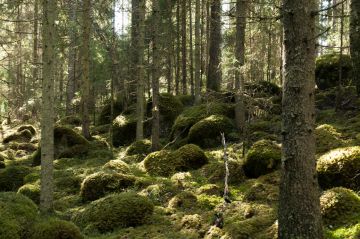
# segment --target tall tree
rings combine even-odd
[[[36,84],[38,84],[38,64],[39,59],[38,44],[38,40],[39,26],[38,22],[39,6],[39,2],[40,1],[36,0],[34,2],[34,16],[33,29],[34,33],[33,42],[33,76],[33,86],[34,90],[36,88]]]
[[[82,82],[81,86],[82,116],[82,133],[85,138],[89,139],[91,138],[90,131],[90,118],[89,113],[90,91],[90,42],[91,20],[91,0],[83,0],[82,19],[82,43],[81,47],[82,67]]]
[[[350,51],[353,67],[353,71],[354,81],[356,85],[358,95],[360,95],[360,1],[358,0],[351,0],[351,4],[350,25]]]
[[[284,0],[283,5],[283,12],[285,59],[285,64],[284,68],[285,74],[282,105],[283,109],[283,126],[282,130],[283,140],[282,173],[280,187],[279,216],[279,239],[299,238],[316,239],[323,238],[318,185],[316,171],[314,131],[315,119],[314,97],[315,83],[314,77],[315,75],[315,12],[317,8],[314,0]]]
[[[181,1],[182,5],[181,10],[181,24],[182,28],[181,32],[182,44],[182,94],[186,95],[187,93],[187,35],[186,20],[187,15],[186,0],[182,0],[184,1]]]
[[[42,37],[43,53],[42,60],[43,58],[42,93],[41,122],[41,183],[40,204],[40,208],[43,213],[50,213],[53,209],[53,171],[54,149],[54,89],[55,67],[55,34],[56,2],[49,0],[42,0],[42,7],[43,11],[42,22]]]
[[[201,6],[200,0],[195,0],[195,90],[195,103],[198,104],[201,102],[201,88],[200,84],[201,80],[201,34],[200,36],[201,31],[200,18],[201,20],[200,8],[200,4]]]
[[[222,38],[221,35],[221,0],[211,0],[210,32],[209,41],[209,59],[207,77],[207,91],[220,91],[221,81],[222,75],[220,63],[221,61],[221,49],[220,47]]]
[[[193,96],[195,95],[194,88],[194,63],[193,44],[193,13],[192,9],[193,5],[192,4],[192,0],[189,0],[188,6],[189,8],[189,49],[190,67],[189,71],[190,73],[190,83],[191,95]]]

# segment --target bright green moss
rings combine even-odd
[[[82,239],[84,238],[81,233],[79,228],[77,226],[70,222],[53,218],[49,218],[41,221],[35,224],[32,230],[32,233],[30,239],[63,239],[61,238],[68,239]]]
[[[39,204],[40,202],[40,185],[37,183],[33,184],[26,184],[19,188],[18,193],[23,195],[31,199],[34,203]]]
[[[30,141],[33,136],[33,134],[27,129],[21,130],[23,131],[13,133],[5,137],[3,141],[4,144],[7,144],[11,142],[21,142],[25,143],[26,142],[30,142]]]
[[[107,170],[118,173],[126,174],[130,173],[130,169],[128,165],[128,164],[121,160],[112,160],[108,162],[103,166],[104,171],[105,170]]]
[[[188,210],[197,207],[198,203],[197,204],[197,199],[196,195],[190,192],[186,191],[180,193],[174,197],[169,201],[168,206],[169,208],[183,210]]]
[[[139,154],[142,155],[146,155],[150,153],[151,151],[151,141],[146,139],[144,140],[136,141],[129,146],[126,151],[126,154],[130,156]]]
[[[316,143],[316,152],[319,153],[323,153],[335,148],[341,147],[345,146],[345,142],[341,139],[341,135],[336,129],[336,128],[330,125],[326,124],[317,127],[315,131]]]

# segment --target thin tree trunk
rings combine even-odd
[[[181,20],[182,24],[182,32],[181,30],[182,38],[182,94],[185,95],[187,94],[187,41],[186,22],[186,18],[187,16],[186,11],[187,13],[186,4],[186,0],[183,0],[181,9],[182,13]]]
[[[32,73],[33,77],[33,89],[34,89],[38,88],[36,86],[38,82],[38,72],[39,62],[38,43],[38,39],[39,30],[38,32],[39,27],[38,26],[39,4],[39,0],[35,0],[34,3],[34,18],[33,29],[34,33],[33,44],[33,69]]]
[[[317,8],[314,0],[284,0],[283,11],[285,59],[285,77],[282,106],[283,108],[283,122],[282,134],[283,138],[282,173],[280,186],[279,209],[279,239],[300,238],[315,239],[319,239],[323,238],[319,196],[320,196],[317,179],[316,170],[314,129],[315,125],[315,106],[314,102],[315,94],[315,17],[313,13]]]
[[[195,0],[195,90],[195,104],[200,104],[201,100],[201,84],[200,86],[201,78],[201,39],[200,32],[201,28],[200,23],[200,0]]]
[[[360,1],[358,0],[351,0],[351,4],[350,25],[350,52],[352,61],[353,69],[353,81],[355,82],[357,90],[358,95],[360,95],[360,26]]]
[[[180,91],[179,87],[180,73],[180,50],[181,46],[180,41],[180,4],[179,1],[176,5],[176,26],[177,32],[176,30],[177,37],[176,44],[177,42],[177,47],[176,52],[177,50],[176,61],[177,59],[176,68],[175,87],[175,91],[176,95],[179,95]]]
[[[47,214],[53,210],[53,171],[54,149],[54,88],[55,66],[54,62],[55,54],[55,35],[54,31],[55,27],[56,9],[56,2],[49,0],[42,0],[42,7],[43,11],[42,24],[43,66],[42,96],[41,121],[41,181],[40,204],[40,209],[42,213]]]
[[[190,74],[190,84],[191,94],[193,97],[195,93],[194,90],[194,64],[193,43],[193,31],[192,8],[192,0],[189,0],[188,6],[189,8],[189,44],[190,52],[189,50],[190,64],[190,70],[189,68]]]

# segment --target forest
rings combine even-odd
[[[293,239],[360,239],[360,0],[56,0],[0,0],[0,239]]]

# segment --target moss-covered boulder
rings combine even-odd
[[[281,94],[281,88],[276,84],[269,81],[268,81],[260,80],[262,81],[250,82],[245,84],[245,90],[255,96],[259,97],[279,95]]]
[[[118,173],[126,174],[130,173],[130,169],[128,165],[128,164],[121,160],[112,160],[108,162],[102,168],[106,171],[112,171]]]
[[[111,104],[109,100],[106,104],[105,104],[101,110],[100,114],[96,123],[98,124],[96,125],[104,125],[109,124],[119,115],[123,112],[123,102],[120,96],[114,101],[113,116],[115,118],[111,119],[110,116],[111,118]]]
[[[338,188],[333,188],[324,192],[320,198],[321,210],[323,221],[326,225],[336,226],[349,225],[359,223],[360,215],[360,197],[356,193],[351,190],[340,187],[336,187]]]
[[[146,139],[144,140],[136,141],[129,146],[126,151],[126,154],[130,156],[133,155],[146,155],[150,153],[151,151],[151,141]]]
[[[211,162],[203,167],[200,171],[201,175],[207,178],[210,183],[222,183],[224,182],[225,174],[225,166],[223,162],[215,161],[211,161]],[[228,164],[230,175],[228,179],[230,184],[237,184],[242,182],[246,179],[242,165],[239,161],[233,159],[229,159]]]
[[[23,166],[17,166],[13,165],[15,166],[9,166],[4,169],[0,170],[0,191],[14,191],[16,192],[23,184],[24,186],[24,177],[30,173],[31,173],[31,169],[29,167]]]
[[[75,115],[68,115],[70,116],[66,116],[60,119],[57,123],[61,125],[79,126],[81,126],[82,122],[81,118]]]
[[[123,174],[115,173],[99,172],[89,176],[82,182],[80,191],[80,195],[83,201],[92,201],[100,198],[104,196],[109,193],[120,192],[129,187],[134,185],[135,177],[133,176]]]
[[[159,103],[160,121],[161,121],[166,124],[169,123],[170,125],[169,124],[170,128],[172,124],[178,115],[182,112],[184,107],[182,103],[179,98],[167,93],[161,93],[159,97]],[[152,104],[152,100],[150,99],[147,104],[147,113],[148,111],[150,116],[151,114]]]
[[[0,238],[19,239],[25,238],[29,238],[30,232],[33,222],[37,220],[38,214],[37,206],[28,198],[20,194],[12,192],[2,192],[0,195]]]
[[[78,213],[75,217],[75,222],[84,228],[85,232],[97,232],[104,233],[112,231],[119,228],[136,227],[144,224],[153,213],[154,207],[151,201],[145,197],[132,193],[122,193],[120,194],[113,194],[93,202],[85,208],[85,210]]]
[[[196,195],[191,192],[185,191],[180,193],[174,197],[169,201],[168,206],[169,208],[176,209],[185,210],[195,208],[197,207],[197,199]]]
[[[341,137],[342,137],[340,133],[336,130],[336,128],[330,125],[326,124],[317,127],[315,131],[316,145],[316,152],[319,153],[324,153],[332,149],[333,149],[345,146],[345,142],[344,141]]]
[[[6,144],[7,144],[11,142],[18,142],[29,143],[31,140],[33,136],[33,134],[27,129],[23,130],[22,131],[13,133],[7,136],[3,139],[3,143]]]
[[[17,130],[17,132],[21,132],[25,130],[29,130],[31,132],[32,136],[35,136],[36,134],[36,130],[34,126],[30,125],[24,125],[20,126]]]
[[[200,168],[206,164],[208,163],[208,159],[204,152],[199,146],[192,144],[188,144],[181,147],[175,151],[173,153],[173,157],[177,158],[180,161],[182,169],[187,171],[188,170],[195,170]]]
[[[342,78],[343,84],[347,84],[351,78],[352,65],[350,55],[341,55],[341,64],[340,61],[340,54],[326,54],[317,58],[316,63],[316,67],[315,74],[317,87],[322,90],[337,86],[339,81],[339,74],[340,64],[342,68]]]
[[[223,132],[226,136],[230,133],[235,130],[234,126],[232,122],[228,117],[221,115],[212,115],[198,122],[191,127],[188,136],[188,142],[196,144],[202,147],[213,147],[221,145],[221,137],[220,133]]]
[[[281,160],[281,147],[275,142],[267,140],[260,140],[254,144],[249,150],[246,156],[243,166],[244,171],[246,176],[252,178],[256,178],[260,176],[274,171],[280,166]]]
[[[21,187],[18,189],[18,193],[23,195],[31,199],[34,203],[39,204],[40,202],[40,185],[37,183],[33,184],[26,184]]]
[[[144,160],[143,163],[146,170],[150,175],[164,176],[168,176],[176,172],[174,167],[177,162],[177,159],[174,159],[171,157],[172,153],[170,151],[166,150],[160,150],[162,151],[157,151],[149,154]],[[172,162],[173,159],[175,162]]]
[[[90,149],[90,143],[81,135],[72,129],[67,127],[59,126],[54,127],[54,134],[55,154],[55,158],[72,158],[76,157],[81,158],[87,155]],[[33,165],[35,166],[40,165],[41,161],[41,147],[39,147],[37,151],[32,155]]]
[[[135,141],[136,135],[136,118],[133,116],[120,115],[114,119],[113,124],[113,145],[116,147],[122,146],[128,144],[130,144]]]
[[[14,142],[10,142],[8,146],[11,149],[15,151],[22,150],[28,153],[31,153],[37,150],[37,146],[35,144],[29,143],[22,143]]]
[[[45,219],[37,223],[36,223],[32,229],[32,231],[30,239],[82,239],[84,238],[81,233],[79,228],[74,224],[71,222],[53,218],[49,218],[51,219]]]
[[[360,190],[360,146],[355,146],[351,147],[340,148],[333,150],[325,154],[319,158],[317,164],[317,168],[318,178],[320,186],[324,189],[335,187],[343,187],[350,188],[354,190]]]

